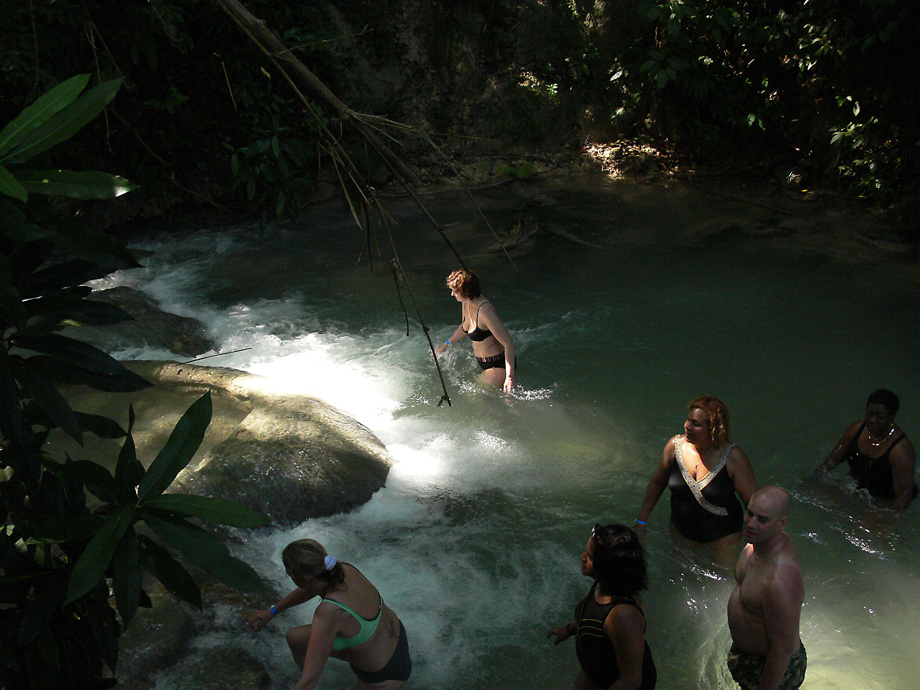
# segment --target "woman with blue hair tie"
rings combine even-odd
[[[315,687],[329,656],[347,661],[358,678],[358,689],[395,690],[403,687],[411,672],[412,665],[405,628],[393,610],[388,607],[373,584],[353,566],[340,562],[313,539],[301,539],[288,544],[281,555],[284,566],[297,588],[268,609],[256,611],[250,618],[249,627],[257,632],[282,611],[320,596],[321,600],[310,624],[290,628],[285,635],[295,662],[304,671],[293,690],[308,690]]]

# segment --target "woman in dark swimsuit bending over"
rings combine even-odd
[[[660,463],[648,484],[636,521],[639,534],[644,533],[649,515],[667,487],[671,489],[671,522],[673,530],[690,543],[703,543],[717,560],[729,564],[736,558],[732,548],[741,541],[744,510],[757,487],[753,469],[744,451],[730,441],[730,420],[727,408],[721,400],[712,396],[702,396],[689,403],[683,435],[676,435],[666,443]]]
[[[608,525],[604,527],[598,524],[593,529],[581,559],[581,573],[595,579],[586,597],[575,607],[575,621],[550,629],[546,637],[555,637],[554,644],[558,644],[572,636],[576,635],[576,652],[581,668],[574,682],[574,690],[653,690],[656,684],[657,672],[648,643],[645,639],[646,617],[640,592],[647,587],[647,569],[643,548],[634,532],[623,525]]]
[[[506,392],[511,392],[515,386],[515,371],[516,359],[513,339],[501,320],[492,304],[482,295],[478,277],[470,271],[460,269],[452,272],[447,278],[447,284],[456,300],[461,303],[462,316],[460,325],[453,334],[435,350],[436,354],[441,354],[450,346],[468,336],[472,342],[474,355],[482,368],[482,379],[491,385],[502,388]]]
[[[906,509],[918,492],[915,477],[916,454],[913,445],[894,420],[899,407],[899,397],[889,390],[879,389],[871,394],[867,401],[864,420],[852,423],[845,431],[832,452],[814,471],[815,477],[820,477],[846,460],[859,489],[864,489],[884,507],[900,510]]]
[[[268,609],[256,611],[250,618],[249,627],[257,632],[284,610],[306,602],[318,596],[322,598],[314,613],[311,624],[290,628],[285,635],[295,662],[303,671],[293,690],[308,690],[316,686],[329,656],[347,661],[359,679],[357,687],[363,690],[397,690],[403,687],[411,672],[412,666],[405,629],[396,614],[383,602],[383,598],[371,582],[353,566],[338,562],[315,540],[301,539],[289,544],[281,554],[287,573],[298,588]]]

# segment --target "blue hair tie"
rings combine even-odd
[[[326,555],[324,559],[324,564],[325,570],[330,571],[335,567],[337,563],[337,559],[331,555]]]

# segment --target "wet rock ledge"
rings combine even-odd
[[[392,461],[383,443],[365,426],[318,399],[274,391],[270,379],[231,369],[184,364],[168,361],[132,361],[123,364],[155,385],[141,392],[117,394],[96,392],[81,386],[65,392],[73,409],[112,417],[127,429],[129,404],[137,413],[133,432],[139,460],[148,467],[189,405],[210,390],[213,404],[212,421],[192,462],[167,491],[197,494],[237,501],[262,512],[277,526],[293,526],[309,518],[341,513],[366,502],[385,484]],[[235,592],[206,577],[198,577],[206,604],[202,613],[175,600],[153,581],[148,584],[155,608],[139,611],[120,643],[119,686],[131,690],[152,689],[158,670],[177,668],[195,690],[232,686],[243,690],[267,687],[268,679],[263,662],[237,647],[199,648],[198,636],[221,631],[237,637],[242,633],[245,617],[254,604],[250,594]],[[83,448],[58,432],[50,442],[53,454],[90,459],[114,469],[121,442],[86,436]],[[217,617],[215,611],[232,612]],[[277,593],[264,593],[270,600]]]
[[[273,390],[271,379],[231,369],[184,364],[168,361],[132,361],[123,364],[155,385],[143,391],[123,394],[101,393],[84,388],[69,391],[67,395],[73,409],[109,416],[127,428],[129,405],[133,406],[137,418],[133,432],[139,460],[146,466],[151,462],[188,406],[207,391],[212,393],[213,419],[197,454],[168,491],[197,494],[237,501],[262,512],[277,526],[291,526],[310,518],[343,512],[365,503],[385,483],[392,461],[383,443],[366,427],[321,400]],[[74,458],[89,458],[113,469],[121,442],[86,437],[83,449],[58,434],[54,444]]]

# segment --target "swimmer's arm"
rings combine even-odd
[[[466,337],[467,337],[467,333],[462,328],[462,323],[448,339],[452,345]],[[435,350],[435,354],[440,354],[448,348],[447,341],[439,345]]]
[[[252,629],[258,631],[278,614],[287,609],[306,602],[311,598],[307,594],[303,589],[297,588],[278,602],[275,606],[275,614],[272,613],[270,609],[263,609],[254,612],[249,621],[248,626]]]
[[[515,387],[515,348],[512,336],[503,323],[491,303],[485,303],[481,309],[479,321],[488,328],[499,343],[504,347],[506,377],[503,388],[508,393]]]
[[[638,521],[645,522],[657,503],[668,484],[671,466],[675,459],[675,453],[674,449],[675,437],[668,441],[664,448],[661,459],[647,486],[645,495],[637,516]],[[636,524],[642,528],[646,525]]]
[[[610,686],[610,690],[638,690],[642,684],[643,676],[644,636],[644,619],[636,607],[623,605],[613,608],[604,623],[604,630],[613,645],[620,674],[619,679]]]
[[[330,655],[338,626],[338,622],[344,612],[330,604],[321,603],[316,609],[311,625],[308,644],[304,660],[303,671],[301,677],[295,685],[293,690],[312,690],[317,684]]]
[[[894,489],[896,498],[892,506],[895,510],[903,510],[907,508],[913,498],[914,492],[914,480],[916,461],[915,450],[909,439],[905,439],[892,449],[889,459],[891,465]]]
[[[761,680],[756,690],[776,690],[781,682],[790,659],[797,649],[799,642],[799,621],[804,592],[799,571],[789,566],[779,568],[778,572],[764,587],[764,596],[761,609],[764,613],[765,628],[769,646]]]
[[[741,498],[744,506],[746,506],[757,487],[754,472],[751,463],[742,449],[735,445],[730,454],[727,463],[727,468],[735,490]]]
[[[557,626],[549,630],[547,634],[547,638],[554,637],[553,645],[556,645],[568,639],[577,633],[577,625],[574,621],[564,626]]]
[[[847,452],[860,427],[861,422],[855,422],[847,428],[842,436],[826,459],[816,467],[813,473],[816,476],[821,476],[834,469],[845,460]]]

